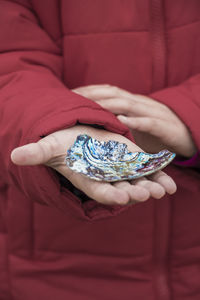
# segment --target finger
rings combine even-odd
[[[78,93],[83,91],[86,90],[91,90],[105,88],[109,88],[112,86],[108,84],[92,84],[90,85],[80,86],[73,89],[71,90],[74,92],[78,92]]]
[[[154,181],[160,184],[165,190],[168,194],[174,194],[176,192],[177,188],[176,184],[173,179],[164,172],[163,171],[159,171],[153,174],[148,176],[149,179]]]
[[[119,189],[123,190],[127,192],[130,198],[129,204],[131,202],[133,203],[138,202],[142,202],[147,200],[150,196],[150,194],[148,190],[140,186],[135,186],[130,184],[130,182],[124,181],[120,181],[122,182],[117,182],[113,184],[117,189]]]
[[[92,85],[80,87],[77,88],[72,90],[74,92],[82,95],[86,97],[95,101],[103,99],[111,98],[116,97],[127,98],[134,99],[135,94],[130,93],[127,91],[115,86],[113,86],[106,84],[101,84],[97,85]]]
[[[57,168],[58,173],[59,172],[64,176],[76,187],[82,191],[89,197],[100,203],[108,205],[125,205],[129,202],[130,198],[126,190],[118,189],[114,186],[109,183],[101,182],[89,179],[86,177],[80,174],[74,172],[69,169],[69,168],[61,166],[61,167]]]
[[[142,132],[146,132],[159,138],[168,145],[169,141],[172,146],[175,141],[173,141],[173,139],[174,133],[176,129],[174,123],[159,119],[146,117],[128,117],[119,115],[117,118],[124,124],[128,126],[129,128],[137,130]]]
[[[43,139],[36,143],[31,143],[14,149],[11,154],[11,159],[15,164],[20,165],[35,165],[44,164],[52,158],[56,153],[56,149],[57,145],[56,141],[53,136],[50,136]]]
[[[132,100],[134,99],[111,98],[110,99],[106,99],[97,101],[97,103],[106,109],[117,115],[135,116],[140,117],[138,116],[147,117],[165,119],[169,119],[169,117],[166,111],[161,107],[159,105],[153,109],[149,107],[148,103],[142,103]]]
[[[144,188],[147,189],[147,190],[153,198],[158,199],[162,198],[165,194],[165,190],[164,187],[159,184],[159,183],[151,181],[145,178],[139,178],[141,179],[137,179],[130,182],[136,186],[139,186]]]
[[[104,84],[106,85],[94,85],[79,87],[75,89],[71,90],[74,92],[92,100],[95,101],[100,99],[112,97],[114,94],[114,87],[111,88],[111,86]]]
[[[159,104],[159,105],[164,107],[165,105],[162,104],[155,100],[143,95],[135,94],[129,92],[116,86],[114,86],[107,84],[99,84],[95,85],[92,85],[79,87],[72,90],[72,91],[82,95],[95,101],[96,101],[109,98],[118,97],[126,98],[134,100],[141,103],[148,104],[153,107],[154,106]]]

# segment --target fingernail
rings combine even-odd
[[[117,118],[122,122],[127,122],[127,117],[122,115],[118,115]]]

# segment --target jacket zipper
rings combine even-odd
[[[156,201],[154,199],[154,228],[153,255],[153,265],[154,269],[153,278],[153,286],[155,294],[155,300],[171,300],[172,298],[171,291],[169,283],[169,253],[171,221],[171,202],[169,198],[165,197],[165,199]],[[166,86],[166,42],[164,16],[164,0],[150,0],[151,6],[151,26],[152,50],[153,67],[152,70],[152,92],[163,88]]]

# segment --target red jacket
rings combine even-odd
[[[83,124],[101,124],[108,130],[130,137],[129,131],[110,112],[106,112],[90,100],[73,93],[68,89],[91,84],[106,83],[120,87],[134,93],[146,94],[166,104],[173,109],[189,128],[199,149],[200,143],[200,0],[50,0],[0,0],[0,156],[1,160],[0,181],[0,300],[122,300],[200,300],[200,175],[196,169],[171,166],[166,170],[175,180],[178,186],[177,194],[158,200],[151,199],[144,203],[124,208],[116,206],[103,206],[92,200],[84,202],[65,187],[61,185],[55,172],[45,166],[27,167],[19,167],[11,163],[10,152],[17,146],[37,141],[43,136],[60,129],[72,126],[78,121]]]

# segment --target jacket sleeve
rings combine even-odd
[[[174,162],[177,164],[184,167],[193,167],[200,168],[200,95],[200,74],[196,74],[198,75],[193,76],[184,82],[177,86],[172,87],[168,88],[152,93],[150,97],[166,105],[175,112],[180,119],[184,122],[189,129],[196,145],[198,150],[196,154],[195,154],[193,158],[187,160],[183,158],[179,158]]]
[[[184,167],[189,167],[193,168],[200,169],[200,151],[197,151],[191,158],[187,159],[184,157],[176,157],[174,161],[172,162],[176,165]]]
[[[67,189],[61,187],[54,171],[44,166],[19,167],[13,164],[10,159],[10,153],[15,147],[37,141],[42,137],[63,128],[71,127],[77,123],[103,126],[106,130],[118,133],[132,138],[127,128],[120,123],[114,116],[90,100],[71,92],[62,82],[62,60],[61,51],[39,24],[34,12],[28,7],[12,1],[0,0],[0,145],[0,152],[1,162],[0,175],[4,183],[14,184],[23,193],[32,200],[59,208],[79,218],[88,219],[99,219],[117,214],[125,208],[117,206],[104,206],[92,200],[83,203]]]

